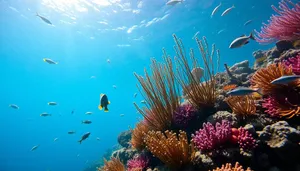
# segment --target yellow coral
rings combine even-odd
[[[137,124],[135,128],[132,130],[132,134],[131,143],[134,148],[138,150],[143,150],[145,148],[144,137],[144,136],[149,130],[148,126],[145,123],[145,121],[141,121],[141,122]]]
[[[243,168],[238,162],[236,162],[234,167],[231,167],[233,166],[229,163],[226,163],[226,165],[222,165],[222,166],[221,168],[217,167],[216,169],[213,169],[213,171],[252,171],[249,167],[245,170]]]

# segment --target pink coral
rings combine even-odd
[[[263,23],[264,26],[261,28],[261,32],[255,32],[257,33],[256,40],[261,43],[269,43],[273,42],[277,40],[295,40],[300,39],[300,27],[299,29],[300,21],[300,4],[298,3],[294,4],[289,0],[282,0],[279,4],[279,9],[277,9],[273,4],[272,6],[273,10],[279,14],[280,15],[272,15],[268,24]],[[294,8],[290,8],[289,5],[293,7]]]
[[[217,148],[217,146],[221,145],[227,141],[231,139],[231,127],[229,121],[223,119],[221,123],[216,122],[215,128],[211,123],[208,122],[203,124],[203,129],[199,129],[199,131],[196,131],[195,136],[193,133],[192,137],[192,141],[197,148],[204,151],[208,150],[212,150],[216,148]]]
[[[278,102],[276,102],[275,98],[271,96],[269,97],[264,99],[263,104],[262,102],[262,107],[266,109],[268,109],[264,111],[270,115],[270,116],[275,117],[279,117],[279,113],[278,106],[279,106]]]
[[[147,168],[145,167],[147,167],[149,163],[149,159],[143,156],[139,156],[137,157],[136,157],[132,159],[127,162],[127,167],[128,171],[143,170]]]
[[[243,151],[250,151],[256,147],[257,146],[256,141],[250,133],[245,129],[241,127],[237,130],[239,130],[238,141],[238,143],[240,147]]]
[[[177,126],[182,127],[187,127],[189,123],[194,117],[196,113],[196,107],[195,109],[192,105],[188,104],[186,104],[181,106],[174,112],[173,117],[173,121]]]
[[[283,63],[287,66],[291,66],[292,68],[293,73],[297,75],[300,75],[300,52],[297,56],[290,58],[289,58],[285,60],[283,60]]]

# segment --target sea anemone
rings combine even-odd
[[[244,117],[247,116],[252,115],[256,113],[256,107],[254,99],[252,95],[249,95],[245,96],[231,96],[225,99],[225,100],[230,107],[232,109],[233,113],[238,114],[236,115]]]
[[[186,104],[181,106],[174,112],[173,117],[173,121],[175,124],[176,125],[182,128],[185,127],[187,127],[190,122],[194,117],[196,113],[196,108],[189,104]]]
[[[222,165],[222,166],[221,168],[217,167],[216,169],[213,169],[213,171],[252,171],[249,167],[245,170],[243,168],[238,162],[236,162],[234,167],[231,167],[233,166],[229,163],[226,163],[226,165]]]
[[[283,60],[283,62],[287,67],[291,67],[294,74],[299,75],[300,75],[300,52],[297,56]]]
[[[132,130],[132,134],[131,143],[134,148],[141,151],[142,150],[145,148],[144,139],[143,139],[145,134],[149,131],[149,129],[145,121],[141,121],[141,122],[137,124],[135,128]]]
[[[261,43],[271,43],[278,40],[295,40],[300,39],[300,27],[299,29],[300,21],[300,4],[298,3],[295,4],[288,0],[282,0],[279,4],[279,9],[277,9],[273,4],[272,6],[273,10],[279,14],[280,15],[272,15],[270,19],[269,24],[262,24],[265,25],[261,28],[261,32],[255,32],[257,33],[256,40]],[[292,8],[289,7],[290,4]]]
[[[114,158],[113,156],[110,161],[108,161],[104,160],[104,164],[105,163],[103,167],[102,168],[98,168],[98,171],[125,171],[125,167],[121,161],[120,162],[119,158]]]
[[[140,155],[141,156],[136,157],[132,159],[127,162],[127,167],[128,171],[143,171],[147,167],[149,163],[149,159],[145,157]]]
[[[178,137],[175,132],[170,131],[166,131],[163,133],[159,131],[151,131],[146,134],[146,135],[144,140],[147,148],[154,156],[158,158],[169,167],[173,169],[179,169],[185,166],[190,163],[195,152],[193,146],[189,144],[187,137],[186,132],[182,131],[179,131]]]
[[[208,122],[203,124],[203,128],[198,130],[195,134],[192,134],[192,141],[197,149],[204,151],[207,151],[212,150],[216,148],[221,145],[227,141],[231,139],[231,127],[229,121],[225,120],[221,120],[223,121],[220,123],[217,122],[215,126]]]

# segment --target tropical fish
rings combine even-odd
[[[266,58],[267,60],[267,56],[265,56],[267,55],[263,56],[259,58],[258,57],[255,61],[256,63],[260,63],[264,61]]]
[[[89,120],[84,120],[83,119],[82,124],[91,124],[93,122]]]
[[[73,131],[68,131],[68,134],[75,134],[77,132]]]
[[[36,149],[40,146],[38,145],[34,146],[31,148],[31,151],[37,150]]]
[[[50,22],[51,21],[46,18],[42,16],[40,16],[37,12],[36,15],[37,16],[40,18],[46,23],[50,25],[52,25],[52,23]]]
[[[84,114],[89,115],[93,114],[91,113],[93,112],[87,112]]]
[[[193,76],[196,81],[200,82],[201,79],[203,75],[204,71],[204,69],[200,67],[195,67],[197,68],[193,68],[191,72]]]
[[[237,88],[236,88],[228,92],[227,91],[227,95],[236,96],[242,96],[251,94],[255,92],[259,93],[260,94],[261,94],[260,89],[255,89],[243,87],[239,87]]]
[[[141,103],[146,104],[146,101],[144,100],[142,100]]]
[[[221,1],[220,4],[214,8],[214,9],[211,14],[211,19],[214,15],[218,10],[222,4],[221,5]]]
[[[81,142],[89,137],[90,133],[91,132],[87,132],[87,134],[86,132],[78,142],[81,144]]]
[[[168,5],[176,5],[178,3],[183,2],[183,0],[170,0],[165,4]]]
[[[122,117],[126,114],[120,114],[121,118]]]
[[[11,104],[8,106],[14,109],[19,109],[19,107],[15,104]]]
[[[240,37],[239,37],[232,41],[232,42],[229,47],[229,48],[233,49],[231,48],[238,48],[243,46],[244,45],[248,44],[250,39],[255,40],[255,38],[254,38],[252,33],[251,32],[249,36],[243,35]]]
[[[108,112],[109,110],[107,106],[110,104],[110,101],[108,101],[108,97],[104,94],[100,94],[100,103],[98,107],[100,111],[101,110],[104,108],[104,112]]]
[[[47,116],[51,116],[51,114],[45,112],[45,113],[40,114],[40,116],[47,117]]]
[[[287,84],[295,81],[299,79],[300,79],[300,75],[290,75],[286,76],[283,76],[276,79],[271,82],[271,84]]]
[[[236,7],[233,5],[232,6],[232,7],[226,9],[221,15],[221,16],[225,16],[227,14],[233,9]]]
[[[197,31],[192,38],[193,39],[195,39],[200,32],[198,31]]]
[[[48,105],[53,106],[57,105],[57,103],[55,102],[48,102]]]
[[[252,23],[253,20],[249,20],[245,22],[244,25],[245,26],[250,25],[248,24]]]
[[[43,61],[48,63],[49,64],[58,64],[58,62],[53,61],[53,60],[48,58],[44,58]]]

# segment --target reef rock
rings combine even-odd
[[[120,134],[118,137],[118,143],[123,147],[128,148],[130,145],[130,143],[129,143],[131,139],[131,131],[129,130],[127,131],[125,131],[121,133]]]
[[[278,122],[267,126],[261,131],[257,131],[259,138],[262,142],[266,144],[272,149],[273,149],[280,159],[287,162],[292,162],[290,161],[295,160],[299,162],[300,154],[300,145],[299,147],[300,139],[300,131],[292,127],[285,121],[280,121]]]
[[[213,124],[213,126],[217,122],[221,123],[223,119],[224,120],[228,120],[231,124],[232,127],[238,127],[238,120],[235,114],[233,114],[227,111],[219,111],[214,114],[208,117],[207,121]]]
[[[293,48],[293,43],[290,41],[286,40],[283,40],[276,42],[276,46],[277,50],[281,53],[285,51]]]
[[[122,148],[118,150],[113,152],[112,157],[118,157],[122,162],[123,163],[127,163],[128,160],[132,158],[137,154],[138,154],[137,150],[133,149]]]

